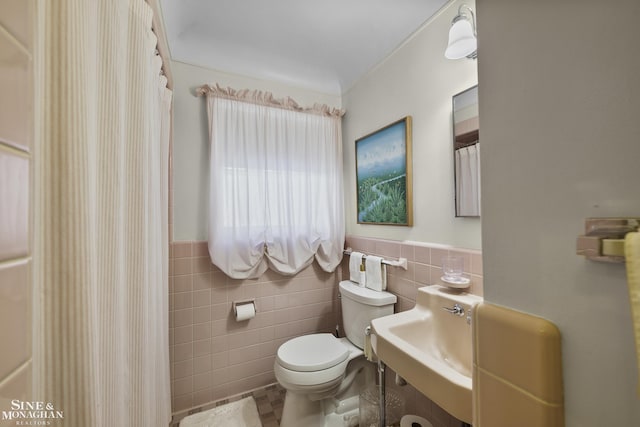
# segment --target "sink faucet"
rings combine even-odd
[[[464,308],[458,304],[454,304],[453,308],[443,307],[442,306],[443,310],[447,311],[451,313],[460,317],[464,317],[465,312]]]

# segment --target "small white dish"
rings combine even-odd
[[[463,276],[455,277],[450,277],[442,276],[441,281],[447,286],[454,288],[461,289],[469,287],[472,281],[468,278]]]

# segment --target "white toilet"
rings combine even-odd
[[[280,427],[347,427],[357,425],[358,405],[359,393],[366,387],[375,383],[376,367],[364,358],[365,329],[372,319],[393,314],[393,305],[397,300],[396,296],[388,292],[380,292],[359,286],[351,281],[341,281],[339,285],[343,321],[346,338],[337,338],[331,334],[325,333],[307,335],[294,338],[286,342],[279,347],[274,367],[276,379],[287,390]]]

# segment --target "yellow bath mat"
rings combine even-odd
[[[633,326],[635,337],[639,377],[638,380],[638,394],[640,397],[640,232],[629,232],[625,238],[625,252],[627,276],[631,306]]]

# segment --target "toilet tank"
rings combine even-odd
[[[359,286],[355,283],[350,281],[341,281],[339,284],[339,290],[341,297],[342,316],[345,334],[348,340],[362,350],[364,346],[365,328],[370,325],[371,320],[380,317],[393,314],[394,305],[397,300],[395,295],[385,291],[375,291],[371,289]]]

